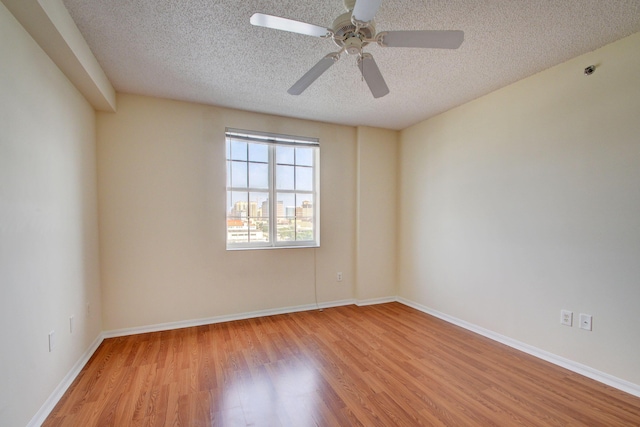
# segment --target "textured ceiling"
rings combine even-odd
[[[376,30],[464,30],[466,39],[458,50],[387,48],[371,45],[364,50],[373,55],[391,91],[387,96],[374,100],[356,65],[355,58],[345,55],[300,96],[289,95],[286,90],[326,54],[338,50],[331,40],[251,26],[248,19],[255,12],[281,16],[327,27],[345,10],[341,0],[243,0],[133,0],[123,1],[85,0],[63,0],[66,6],[105,72],[118,92],[140,94],[342,124],[401,129],[567,60],[605,45],[640,30],[640,0],[384,0],[376,16]]]

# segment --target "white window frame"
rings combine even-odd
[[[320,246],[320,168],[319,139],[313,138],[285,135],[263,132],[225,128],[225,145],[227,152],[225,156],[226,172],[226,195],[225,211],[226,250],[265,249],[290,248],[311,248]],[[234,191],[252,193],[252,192],[269,193],[269,241],[243,242],[229,242],[229,222],[230,194]],[[269,158],[268,163],[269,187],[267,191],[263,188],[239,187],[230,186],[230,170],[228,165],[230,144],[232,140],[253,143],[263,144],[269,147]],[[295,240],[277,241],[278,231],[277,222],[278,204],[277,193],[302,194],[312,194],[313,202],[312,208],[313,216],[313,240]],[[277,190],[276,185],[276,150],[277,146],[287,146],[313,148],[312,182],[312,191],[295,189],[291,190]],[[247,231],[250,240],[251,234],[250,227]],[[294,234],[298,227],[294,226]]]

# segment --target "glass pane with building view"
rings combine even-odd
[[[314,240],[313,217],[314,219],[313,199],[313,195],[306,193],[277,193],[277,215],[276,219],[277,229],[277,241],[309,241]]]
[[[269,231],[270,226],[269,205],[269,192],[249,192],[229,191],[227,198],[228,202],[227,219],[227,242],[232,243],[270,242]]]
[[[226,208],[227,228],[227,243],[241,247],[273,246],[280,242],[312,242],[316,240],[315,230],[316,213],[314,204],[316,188],[315,171],[317,148],[297,147],[282,145],[257,143],[227,139],[227,204]]]

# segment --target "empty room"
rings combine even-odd
[[[333,0],[313,1],[149,0],[1,0],[0,11],[0,426],[412,426],[565,425],[640,427],[640,0],[619,1]]]

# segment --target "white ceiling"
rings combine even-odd
[[[300,96],[289,95],[286,90],[326,54],[338,50],[331,40],[251,26],[248,19],[256,11],[329,27],[337,16],[345,11],[342,0],[182,0],[139,0],[117,1],[91,0],[63,0],[66,6],[99,62],[117,91],[202,103],[265,113],[343,124],[401,129],[555,65],[636,32],[640,31],[640,0],[384,0],[376,16],[376,30],[464,30],[466,39],[458,50],[387,48],[371,45],[364,50],[373,55],[391,91],[387,96],[374,100],[356,65],[355,58],[345,55]],[[581,78],[582,68],[576,70],[576,78]]]

